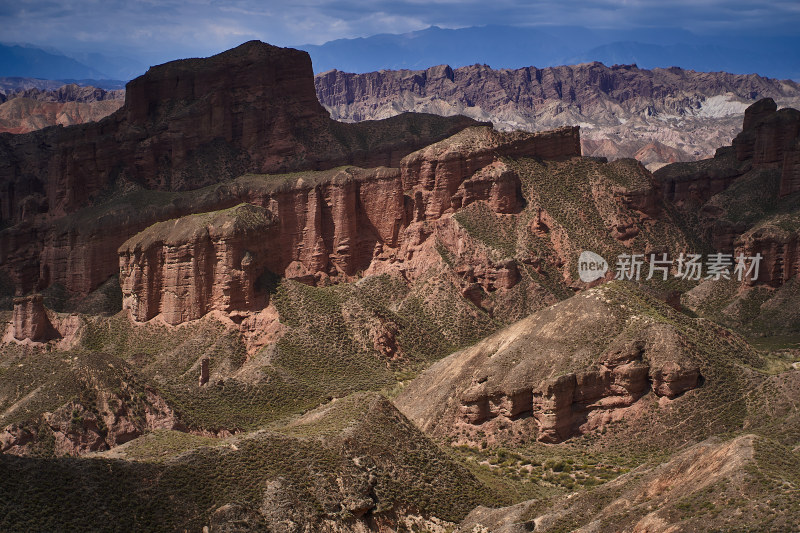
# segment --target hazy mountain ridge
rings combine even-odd
[[[595,61],[626,64],[636,63],[645,68],[678,66],[701,71],[718,70],[744,74],[756,72],[773,77],[800,80],[800,61],[795,52],[800,46],[800,40],[795,33],[776,34],[769,38],[741,33],[726,33],[699,35],[680,28],[668,27],[598,29],[576,26],[542,26],[526,27],[488,25],[453,29],[446,29],[433,26],[422,30],[400,34],[381,34],[363,38],[334,40],[320,45],[301,45],[297,47],[309,51],[317,73],[333,69],[362,73],[383,69],[418,69],[439,64],[448,64],[458,67],[479,63],[487,64],[496,69],[523,67],[529,65],[544,67]]]
[[[0,43],[0,76],[46,79],[87,80],[130,79],[147,69],[140,61],[123,57],[109,57],[99,52],[77,54],[78,57],[73,57],[58,50],[25,43]]]

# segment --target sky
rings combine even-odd
[[[184,57],[203,57],[228,49],[248,40],[257,39],[281,46],[323,43],[334,39],[364,37],[380,33],[404,33],[433,26],[456,28],[490,24],[528,26],[551,25],[575,25],[593,28],[625,28],[678,27],[700,34],[745,33],[770,35],[776,33],[796,34],[800,25],[800,0],[495,0],[487,1],[425,0],[359,0],[337,1],[324,0],[276,1],[238,0],[0,0],[0,41],[8,43],[28,43],[69,53],[94,52],[129,57],[151,64]]]

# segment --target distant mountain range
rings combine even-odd
[[[628,65],[608,66],[594,62],[576,65],[541,68],[495,69],[480,65],[455,68],[443,65],[421,70],[388,70],[358,74],[334,70],[316,75],[315,81],[318,98],[335,119],[354,122],[386,118],[409,111],[446,115],[465,115],[481,121],[490,121],[500,130],[540,131],[563,126],[580,125],[583,154],[613,159],[634,157],[654,170],[667,163],[712,157],[719,146],[728,145],[740,129],[744,110],[757,99],[771,97],[782,106],[800,107],[800,85],[791,81],[782,81],[751,74],[705,73],[675,68],[647,70]]]
[[[661,28],[600,30],[577,26],[518,27],[490,26],[445,29],[433,26],[423,30],[401,34],[381,34],[363,38],[333,40],[320,45],[302,44],[293,47],[310,52],[316,74],[333,69],[346,72],[362,73],[386,69],[423,69],[446,63],[454,68],[483,63],[495,69],[535,66],[539,68],[596,61],[606,64],[634,64],[647,69],[674,66],[704,72],[754,73],[774,78],[800,80],[800,34],[776,35],[769,38],[738,33],[711,35],[698,35],[680,28]],[[88,85],[110,89],[119,88],[126,81],[143,74],[151,62],[146,58],[134,58],[96,52],[70,53],[30,44],[0,43],[0,77],[22,77],[66,81],[86,80]],[[124,80],[115,86],[107,80]]]
[[[316,74],[332,69],[360,73],[385,69],[423,69],[434,65],[445,64],[457,67],[483,63],[494,68],[544,67],[598,61],[609,65],[634,63],[643,68],[651,68],[677,66],[698,71],[722,71],[740,74],[758,73],[763,76],[800,80],[800,35],[776,35],[768,39],[740,34],[701,36],[682,29],[666,28],[628,30],[597,30],[573,26],[530,27],[487,26],[456,29],[444,29],[434,26],[424,30],[402,34],[382,34],[364,38],[334,40],[321,45],[301,45],[297,47],[310,52]]]
[[[122,57],[111,57],[98,53],[81,54],[75,57],[68,56],[58,51],[26,44],[0,43],[0,76],[56,80],[68,82],[84,81],[86,85],[98,87],[104,85],[109,89],[120,88],[112,85],[124,85],[124,82],[146,72],[147,66],[133,59]],[[41,89],[48,88],[40,85]]]

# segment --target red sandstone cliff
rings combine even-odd
[[[156,224],[126,242],[120,250],[120,270],[124,307],[129,308],[137,320],[148,320],[160,313],[167,323],[176,324],[201,317],[213,309],[229,312],[237,309],[250,310],[256,306],[255,279],[269,252],[269,229],[275,224],[274,217],[266,210],[247,203],[228,210],[207,214],[199,214]]]
[[[526,156],[553,159],[579,156],[580,145],[577,127],[537,134],[497,132],[486,126],[467,129],[452,137],[406,156],[400,163],[400,169],[382,168],[365,170],[356,167],[291,175],[278,182],[268,176],[244,176],[224,194],[260,206],[244,205],[228,211],[188,216],[154,225],[125,243],[120,249],[120,276],[125,305],[140,322],[159,315],[171,325],[200,317],[212,309],[228,312],[249,311],[265,304],[265,295],[257,286],[257,279],[266,271],[308,283],[349,280],[359,271],[401,270],[413,278],[415,269],[406,265],[434,231],[426,225],[476,201],[484,201],[497,213],[516,213],[522,206],[519,178],[499,160],[504,156]],[[512,287],[519,275],[514,265],[492,265],[479,277],[492,285]],[[242,217],[259,223],[254,226],[241,223]]]
[[[398,166],[402,156],[477,123],[464,117],[443,118],[430,115],[402,115],[389,120],[350,125],[333,122],[315,97],[310,59],[306,53],[253,41],[211,58],[177,61],[154,67],[128,85],[124,107],[100,122],[65,128],[51,128],[23,135],[0,134],[0,228],[0,264],[24,293],[59,282],[72,292],[85,295],[117,271],[116,250],[124,241],[155,222],[204,210],[226,208],[246,200],[224,192],[217,198],[205,196],[199,204],[154,202],[151,194],[141,208],[126,208],[122,216],[116,203],[131,190],[158,191],[193,190],[246,173],[330,168],[345,164]]]
[[[58,332],[53,326],[48,316],[43,303],[43,299],[41,295],[33,295],[25,297],[14,298],[14,308],[12,325],[14,338],[18,340],[28,339],[39,342],[51,340],[60,336]]]

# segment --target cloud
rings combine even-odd
[[[259,39],[278,45],[320,44],[333,39],[369,36],[378,33],[400,33],[422,29],[432,25],[453,28],[490,24],[505,25],[575,25],[604,29],[618,28],[681,27],[700,33],[777,31],[796,32],[800,24],[800,9],[796,1],[780,0],[751,1],[689,0],[495,0],[488,4],[482,0],[352,0],[348,1],[304,0],[297,2],[286,0],[158,0],[19,0],[0,4],[0,21],[4,41],[31,42],[67,50],[91,51],[137,56],[153,63],[175,58],[213,54],[249,39]]]

